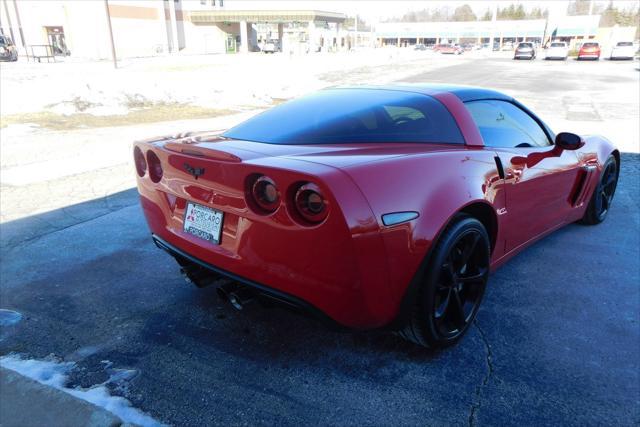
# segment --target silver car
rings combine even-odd
[[[536,57],[536,51],[534,43],[530,42],[520,42],[517,46],[515,50],[514,57],[513,59],[520,59],[524,58],[532,60]]]

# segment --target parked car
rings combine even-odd
[[[632,60],[636,52],[633,42],[629,41],[624,41],[620,42],[617,42],[615,46],[611,49],[610,59],[612,60],[617,59],[621,59]]]
[[[261,51],[265,53],[273,53],[278,52],[282,49],[280,49],[280,45],[278,40],[268,40],[266,41],[265,41],[261,48]]]
[[[10,38],[4,35],[0,35],[0,61],[9,61],[14,62],[18,60],[18,52],[14,44]]]
[[[463,53],[463,50],[461,46],[457,44],[439,44],[434,47],[434,51],[440,52],[442,54],[453,54],[458,55]]]
[[[536,56],[536,52],[535,45],[530,42],[520,42],[517,46],[514,53],[514,60],[519,59],[525,58],[531,60],[533,60]]]
[[[427,48],[424,44],[417,44],[414,46],[414,50],[419,50],[423,51],[428,49]]]
[[[569,48],[566,42],[551,42],[551,43],[545,52],[545,60],[553,59],[557,59],[566,60],[568,56],[569,52]]]
[[[601,52],[600,44],[596,42],[587,42],[583,43],[579,50],[577,60],[588,59],[599,60]]]
[[[512,97],[492,90],[450,85],[391,86],[330,88],[271,108],[224,132],[204,132],[152,138],[134,143],[133,153],[140,200],[154,243],[176,259],[186,279],[198,286],[217,285],[219,295],[240,309],[253,299],[266,299],[300,307],[327,321],[352,328],[389,328],[421,346],[442,347],[456,343],[470,327],[478,311],[491,271],[556,228],[580,220],[588,225],[603,222],[611,208],[619,172],[620,154],[608,140],[597,136],[582,137],[572,133],[555,133],[537,116]]]
[[[504,42],[501,48],[502,51],[509,51],[514,49],[513,42]]]

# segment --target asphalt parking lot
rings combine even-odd
[[[0,224],[0,307],[22,313],[20,322],[1,328],[0,355],[15,353],[34,359],[53,357],[77,363],[69,385],[87,387],[107,381],[110,367],[133,373],[107,383],[110,390],[163,423],[178,425],[226,424],[231,425],[283,424],[288,425],[638,425],[640,418],[640,160],[637,134],[625,134],[620,183],[608,219],[599,226],[568,225],[526,250],[494,274],[474,327],[457,347],[438,352],[417,348],[390,334],[379,332],[333,332],[315,321],[281,309],[249,306],[242,313],[219,301],[213,288],[197,289],[185,284],[174,261],[152,244],[133,189]],[[546,63],[494,59],[461,64],[402,78],[406,81],[454,82],[507,89],[534,109],[543,108],[552,127],[582,125],[602,131],[638,119],[638,74],[633,63]],[[572,102],[584,104],[583,108],[571,110]]]

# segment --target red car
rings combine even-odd
[[[329,89],[277,106],[225,132],[192,133],[135,142],[134,155],[142,207],[156,245],[174,256],[188,280],[199,286],[225,283],[218,292],[240,309],[249,299],[272,299],[305,309],[339,325],[360,329],[388,327],[421,346],[450,346],[464,334],[477,313],[490,272],[527,246],[560,227],[578,220],[591,225],[603,221],[609,211],[618,179],[620,154],[607,139],[552,132],[542,120],[513,98],[494,91],[467,87],[420,85]]]
[[[590,59],[599,60],[601,52],[600,45],[596,42],[587,42],[583,43],[579,51],[577,59],[579,60],[584,59]]]
[[[457,55],[462,54],[464,50],[460,45],[455,44],[439,44],[435,46],[433,50],[442,54],[453,54]]]

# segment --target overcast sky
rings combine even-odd
[[[226,0],[226,6],[230,9],[310,9],[341,12],[351,15],[357,14],[368,20],[377,20],[397,16],[401,16],[406,12],[413,10],[419,10],[431,8],[448,7],[453,10],[460,5],[469,4],[477,15],[482,15],[487,9],[496,5],[505,7],[513,3],[522,4],[528,9],[535,7],[547,8],[552,16],[562,16],[566,11],[570,0],[527,0],[517,1],[503,0],[495,1],[485,0],[453,1],[432,0],[302,0]],[[638,6],[638,0],[615,0],[614,5],[619,8],[633,8]],[[596,4],[608,5],[609,0],[594,0]]]

